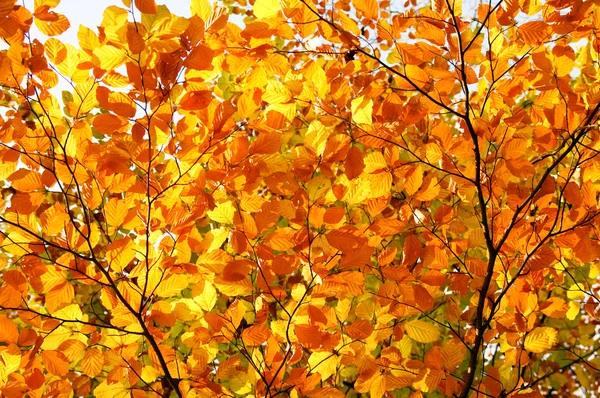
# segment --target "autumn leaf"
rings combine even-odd
[[[0,143],[0,395],[132,397],[236,396],[442,396],[499,395],[570,396],[593,390],[598,381],[596,369],[600,237],[598,233],[599,132],[598,55],[599,6],[596,2],[512,1],[499,4],[453,0],[398,4],[366,0],[323,3],[302,0],[188,1],[127,0],[108,4],[97,27],[83,27],[87,3],[40,0],[22,3],[0,0],[0,73],[2,114]]]
[[[554,328],[546,327],[538,327],[531,331],[525,338],[524,345],[526,350],[531,352],[538,353],[543,353],[549,350],[553,347],[556,342],[558,333]]]
[[[403,325],[406,332],[409,337],[414,340],[418,342],[425,343],[430,343],[436,341],[439,337],[440,333],[436,326],[430,323],[424,321],[418,320],[414,320],[408,322]]]

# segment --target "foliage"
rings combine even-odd
[[[211,2],[191,0],[191,18],[177,16],[152,0],[127,0],[107,8],[98,29],[78,27],[78,48],[59,39],[71,23],[54,10],[60,0],[36,0],[31,11],[12,0],[0,0],[0,33],[9,47],[0,54],[1,103],[0,161],[0,390],[5,397],[211,397],[216,396],[315,397],[526,396],[588,394],[600,390],[597,323],[600,316],[599,215],[600,167],[599,13],[597,1],[482,1],[473,8],[455,0],[430,2],[271,0]],[[35,25],[43,35],[36,38],[29,30]]]

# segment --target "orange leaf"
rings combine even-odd
[[[248,151],[252,154],[270,154],[278,152],[281,146],[281,134],[276,132],[261,132],[258,136],[256,140],[252,142]]]
[[[42,359],[47,370],[52,374],[63,377],[68,373],[69,369],[69,362],[65,355],[60,352],[56,351],[42,351]]]
[[[242,335],[242,339],[246,345],[251,346],[258,346],[266,342],[271,335],[271,330],[267,326],[260,324],[262,325],[255,325],[251,326],[243,331]]]
[[[357,320],[350,325],[346,327],[346,332],[348,336],[354,339],[361,340],[365,339],[371,335],[374,329],[373,325],[369,321],[363,320]]]
[[[362,12],[365,18],[371,19],[375,19],[378,17],[379,7],[377,0],[352,0],[353,4],[356,9]]]
[[[205,90],[203,91],[195,91],[189,92],[181,99],[180,103],[181,109],[188,111],[193,110],[200,110],[205,108],[209,105],[212,100],[212,92]]]
[[[135,5],[138,10],[142,13],[147,14],[156,14],[157,10],[157,6],[156,5],[155,0],[135,0]]]
[[[519,34],[522,38],[525,43],[532,45],[540,44],[550,36],[550,27],[546,22],[542,21],[531,21],[523,24],[519,26],[517,30]]]
[[[92,377],[97,376],[101,372],[104,365],[104,355],[98,348],[92,347],[87,350],[82,360],[81,366],[83,371],[87,376]]]

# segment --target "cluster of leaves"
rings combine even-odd
[[[463,10],[460,0],[397,4],[388,1],[230,0],[213,5],[207,0],[191,0],[191,18],[179,17],[152,0],[126,0],[105,10],[101,26],[94,30],[79,26],[79,47],[58,40],[71,23],[55,10],[60,0],[35,0],[32,11],[9,0],[0,0],[0,34],[9,47],[0,53],[1,104],[0,139],[0,391],[4,397],[96,396],[102,398],[251,396],[280,397],[407,396],[525,396],[585,394],[600,390],[597,323],[600,317],[599,210],[600,174],[599,91],[600,8],[592,1],[481,1],[473,10]],[[34,38],[29,29],[34,25],[46,37]],[[57,99],[57,87],[71,87]]]

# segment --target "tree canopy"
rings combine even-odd
[[[0,0],[0,35],[6,44],[0,54],[0,381],[1,397],[328,397],[491,397],[592,396],[599,390],[600,246],[598,195],[600,191],[600,1],[573,0],[386,1],[368,0],[191,0],[189,17],[176,15],[154,0],[127,0],[106,8],[100,27],[79,26],[56,10],[60,0],[35,0],[29,8],[12,0]],[[61,39],[66,29],[77,29],[78,44]]]

